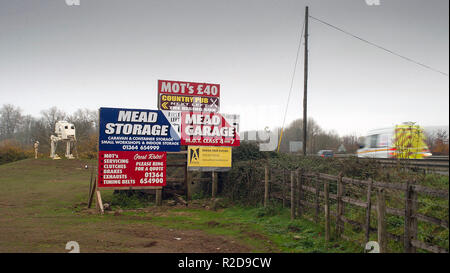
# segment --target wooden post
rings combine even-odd
[[[310,7],[306,6],[305,11],[305,31],[304,35],[305,41],[304,46],[305,44],[304,55],[304,86],[303,107],[303,156],[306,156],[307,140],[307,103],[308,71],[308,28],[309,12],[309,8]]]
[[[291,205],[290,210],[291,216],[291,220],[294,220],[295,216],[295,186],[294,171],[292,171],[290,172],[291,188],[290,197]]]
[[[96,191],[97,201],[96,203],[98,208],[99,208],[100,213],[103,214],[104,214],[104,209],[103,205],[100,191],[97,189]]]
[[[315,182],[315,208],[314,219],[315,223],[319,223],[319,216],[320,212],[319,199],[320,188],[319,186],[320,182],[318,178],[319,177],[316,177]]]
[[[186,178],[187,182],[187,194],[186,201],[190,201],[192,198],[192,173],[188,171],[187,172],[187,180]]]
[[[187,181],[189,180],[188,178],[188,174],[187,161],[186,164],[184,167],[184,181],[185,179],[184,183],[186,188],[186,199],[188,202],[189,198],[188,200],[189,194],[189,187],[190,189],[189,184],[191,182]]]
[[[410,253],[411,243],[410,231],[409,226],[410,228],[411,210],[411,193],[410,182],[408,181],[406,182],[405,201],[405,206],[404,227],[404,252],[406,253]]]
[[[294,218],[298,217],[297,216],[298,209],[300,200],[300,196],[298,194],[298,170],[296,170],[294,174],[295,182],[295,192],[296,196],[295,203],[294,214]]]
[[[343,224],[342,218],[341,218],[343,215],[343,207],[342,196],[343,192],[342,177],[342,173],[339,173],[338,177],[337,186],[337,208],[336,227],[336,234],[338,237],[342,234],[344,229]]]
[[[386,211],[385,196],[383,187],[377,190],[377,210],[378,234],[378,242],[380,249],[380,253],[386,253],[387,251],[387,243],[386,224],[385,217]]]
[[[411,185],[412,190],[411,197],[411,214],[410,229],[410,233],[411,239],[417,239],[418,229],[418,224],[416,216],[418,211],[418,197],[413,185]],[[414,253],[416,252],[416,247],[412,246],[411,247],[411,252]],[[414,183],[415,185],[415,180]]]
[[[217,173],[213,171],[212,174],[212,198],[216,198],[217,190]]]
[[[155,202],[157,206],[161,206],[162,204],[162,189],[156,189],[155,192],[156,195]]]
[[[264,207],[267,207],[268,203],[269,195],[269,170],[268,166],[265,166],[265,184],[264,201]]]
[[[325,240],[328,242],[330,239],[330,219],[329,200],[329,183],[330,182],[326,181],[324,183],[324,199],[325,206],[324,204],[325,218]]]
[[[298,202],[298,207],[297,216],[300,217],[301,217],[302,213],[302,206],[301,202],[303,195],[302,197],[303,191],[302,193],[303,172],[304,171],[300,170],[298,172],[297,178]]]
[[[191,189],[192,191],[192,175],[188,170],[188,163],[187,165],[188,159],[188,155],[189,153],[187,151],[186,156],[186,160],[184,168],[184,174],[186,190],[186,200],[188,203],[191,199],[192,195]]]
[[[367,189],[367,206],[366,211],[365,230],[365,241],[366,243],[370,241],[370,225],[371,207],[371,194],[373,181],[371,179]]]
[[[286,206],[286,170],[283,169],[282,187],[282,207],[285,208]]]
[[[405,209],[404,242],[404,253],[415,253],[416,251],[415,247],[412,247],[411,240],[417,238],[417,221],[415,217],[415,214],[417,210],[417,194],[414,190],[412,183],[408,180],[406,184],[405,199]]]
[[[91,195],[92,186],[93,178],[94,178],[93,175],[93,168],[91,168],[90,180],[89,187],[89,192],[88,197],[92,196]]]
[[[90,193],[88,203],[88,208],[90,208],[91,207],[93,198],[95,191],[97,183],[97,179],[95,176],[94,181],[94,182],[92,186],[92,189],[90,189]]]

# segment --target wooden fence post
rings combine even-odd
[[[341,217],[343,216],[343,207],[342,196],[343,192],[342,177],[342,172],[338,174],[337,189],[337,208],[336,227],[336,233],[337,237],[341,236],[341,235],[343,232],[343,222]]]
[[[412,194],[411,198],[412,202],[411,213],[411,218],[410,233],[411,239],[417,239],[418,229],[418,222],[416,217],[418,210],[418,195],[413,185],[411,186],[412,190]],[[416,247],[412,246],[411,248],[411,252],[414,253],[416,252]],[[415,185],[415,180],[414,183]]]
[[[377,209],[378,234],[378,242],[380,249],[380,253],[386,253],[387,251],[387,243],[386,224],[385,217],[386,211],[385,196],[383,187],[377,190]]]
[[[298,187],[298,170],[295,170],[294,173],[294,180],[295,186],[294,184],[295,190],[295,194],[293,194],[297,197],[295,197],[294,212],[294,218],[298,217],[297,216],[297,214],[299,203],[299,199],[297,187]]]
[[[367,206],[366,210],[365,229],[365,241],[366,243],[369,242],[370,238],[370,225],[371,207],[371,195],[373,180],[371,179],[367,189]]]
[[[290,174],[291,189],[290,196],[291,205],[290,210],[291,216],[291,220],[294,220],[295,216],[295,182],[294,171],[291,171]]]
[[[330,219],[329,200],[329,185],[328,181],[325,181],[324,184],[324,199],[325,206],[324,204],[325,218],[325,240],[328,242],[330,239]]]
[[[92,204],[93,199],[97,184],[97,177],[95,177],[94,180],[94,182],[91,189],[90,188],[90,193],[88,203],[88,208],[90,208]]]
[[[315,223],[318,223],[319,221],[320,208],[319,199],[320,188],[319,186],[320,182],[318,178],[320,178],[317,176],[315,180],[315,208],[314,219]]]
[[[267,165],[265,167],[265,183],[264,200],[264,207],[267,207],[268,203],[269,195],[269,169]]]
[[[286,206],[286,177],[286,170],[283,169],[282,187],[282,207],[285,208]]]
[[[212,198],[216,198],[217,190],[217,173],[213,171],[212,174]]]
[[[411,210],[411,193],[410,182],[408,181],[406,182],[405,201],[405,209],[404,230],[404,252],[406,253],[410,253],[411,243],[410,238],[410,231],[409,226],[410,228]]]
[[[417,221],[415,217],[417,210],[417,194],[414,190],[412,183],[408,180],[406,184],[405,199],[405,209],[404,242],[404,253],[416,253],[416,248],[412,246],[411,240],[416,239],[417,235]]]
[[[302,198],[303,192],[302,194],[303,171],[300,169],[298,172],[297,177],[297,181],[298,199],[298,205],[297,216],[300,217],[301,217],[302,213]]]

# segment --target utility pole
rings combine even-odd
[[[304,67],[304,88],[303,109],[303,155],[306,156],[307,138],[307,92],[308,70],[308,26],[309,12],[309,8],[310,7],[306,6],[305,13],[305,36]]]

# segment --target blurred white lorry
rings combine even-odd
[[[381,158],[421,159],[428,157],[432,155],[425,142],[425,136],[423,128],[411,122],[406,122],[392,127],[370,130],[364,138],[364,143],[360,143],[360,148],[357,152],[358,157]]]

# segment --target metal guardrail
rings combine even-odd
[[[417,160],[435,161],[447,161],[449,160],[449,156],[434,155],[429,157],[428,157],[424,159],[419,159]],[[334,157],[340,158],[351,157],[357,157],[357,154],[334,154]]]
[[[405,167],[429,170],[449,172],[449,156],[432,156],[425,159],[401,159],[379,158],[358,158],[358,160],[368,160],[368,161],[372,160],[384,165]],[[353,154],[335,154],[335,158],[340,158],[357,157]]]

